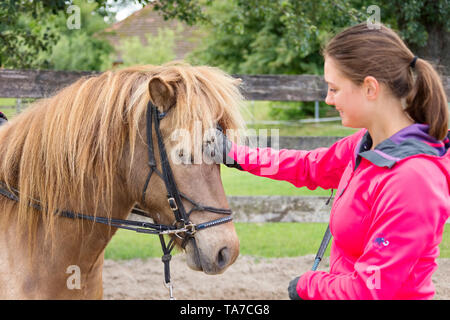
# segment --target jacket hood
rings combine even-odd
[[[445,155],[450,148],[450,132],[444,140],[437,140],[428,134],[429,130],[429,126],[425,124],[413,124],[396,133],[376,146],[373,150],[369,150],[372,145],[372,139],[368,131],[366,132],[355,151],[360,156],[368,160],[378,166],[391,168],[399,161],[408,157],[421,154],[441,157]]]

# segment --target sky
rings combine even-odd
[[[120,21],[124,19],[130,15],[134,12],[141,9],[142,7],[142,5],[134,3],[135,2],[129,1],[131,2],[127,7],[123,8],[122,8],[117,12],[116,17],[117,21]]]
[[[133,1],[130,0],[128,5],[124,7],[125,6],[117,6],[116,11],[117,9],[116,17],[116,21],[120,21],[131,15],[134,12],[143,8],[141,4],[137,4]],[[112,10],[114,10],[114,1],[112,0],[108,0],[108,4],[110,4],[113,6]]]

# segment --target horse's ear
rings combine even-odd
[[[149,82],[149,91],[150,99],[155,106],[162,109],[161,111],[164,112],[166,111],[176,103],[176,94],[174,88],[170,84],[158,77],[153,77]]]

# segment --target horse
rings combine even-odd
[[[102,276],[105,249],[118,228],[113,224],[98,224],[95,219],[124,221],[135,207],[144,210],[160,226],[178,225],[179,221],[173,216],[178,204],[190,211],[189,226],[208,225],[213,219],[225,217],[229,207],[221,180],[219,164],[206,161],[176,161],[194,158],[196,148],[206,142],[201,139],[192,144],[191,138],[218,126],[238,132],[245,124],[240,113],[243,99],[239,89],[239,81],[219,69],[207,66],[193,66],[179,61],[158,66],[148,65],[131,67],[83,77],[49,97],[38,100],[13,119],[0,127],[0,182],[10,196],[0,197],[0,299],[101,299],[103,295]],[[169,228],[165,231],[182,230],[196,241],[188,241],[175,232],[171,235],[173,244],[185,252],[188,267],[209,274],[221,274],[235,261],[239,253],[239,242],[233,223],[228,220],[197,232],[184,226]],[[176,188],[182,194],[181,203],[168,201],[166,182],[161,175],[165,164],[170,166]],[[149,174],[149,150],[161,155],[164,147],[169,155],[165,159],[154,156],[156,174]],[[148,117],[150,105],[159,116],[158,126],[152,127]],[[70,212],[88,215],[94,219],[74,219],[57,213]],[[78,269],[78,286],[70,285],[70,277],[74,275]],[[178,129],[178,139],[173,138]],[[218,211],[210,208],[225,208]]]

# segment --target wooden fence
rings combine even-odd
[[[242,91],[247,100],[284,101],[317,101],[322,100],[326,97],[327,87],[322,76],[310,75],[233,75],[243,80]],[[92,72],[85,72],[38,70],[18,70],[0,69],[0,97],[9,98],[40,98],[48,96],[54,92],[72,83],[82,76],[88,76],[97,74]],[[445,75],[442,79],[447,97],[450,97],[450,77]]]
[[[251,121],[252,124],[297,125],[301,123],[335,121],[340,117],[319,118],[319,102],[325,99],[327,91],[327,86],[322,76],[312,75],[238,75],[233,76],[243,80],[242,91],[247,100],[256,101],[315,101],[315,117],[312,119],[304,119],[297,121]],[[59,89],[64,87],[72,83],[81,77],[94,75],[99,73],[91,72],[75,72],[44,70],[16,70],[0,69],[0,97],[21,98],[42,98],[50,95]],[[443,77],[444,86],[448,97],[450,97],[450,77]],[[20,102],[16,108],[20,110]],[[252,104],[251,112],[255,112]]]

